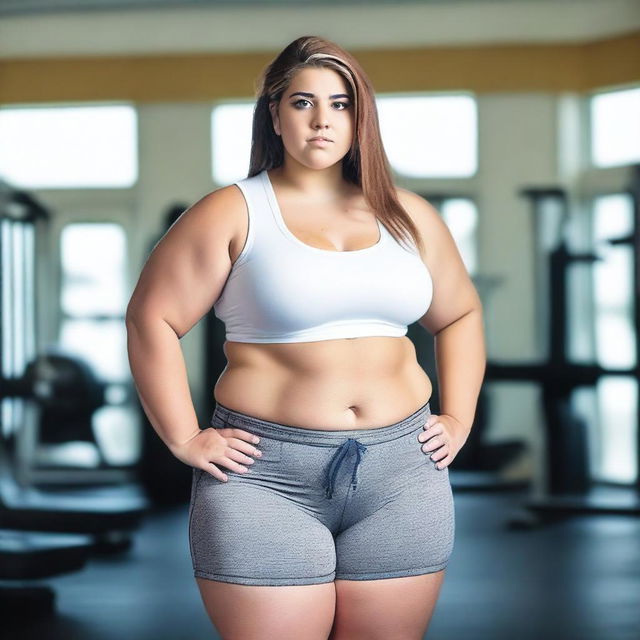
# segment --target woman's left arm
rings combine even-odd
[[[474,420],[478,398],[486,367],[486,352],[481,301],[468,273],[449,229],[436,209],[422,197],[408,190],[397,188],[400,201],[420,232],[425,248],[421,256],[430,273],[433,286],[432,299],[428,310],[418,322],[434,337],[441,414],[429,416],[419,440],[428,443],[423,450],[435,452],[430,455],[440,470],[451,463],[468,438]]]
[[[425,425],[425,431],[419,438],[422,442],[430,441],[424,449],[435,452],[430,455],[440,469],[451,463],[468,438],[475,416],[477,401],[484,376],[486,363],[482,308],[476,307],[449,325],[439,331],[434,337],[439,390],[439,398],[440,414],[430,416]]]

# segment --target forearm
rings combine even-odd
[[[127,319],[127,347],[130,367],[138,394],[144,411],[157,434],[169,448],[185,442],[198,433],[200,429],[190,393],[185,362],[178,336],[168,323],[161,318],[138,315]]]
[[[435,335],[435,351],[438,380],[440,413],[452,416],[461,424],[466,437],[471,429],[475,415],[478,398],[486,367],[486,353],[482,309],[480,308],[467,314]]]

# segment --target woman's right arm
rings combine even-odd
[[[190,392],[185,362],[179,340],[209,311],[223,289],[232,266],[228,249],[238,222],[239,207],[245,207],[244,198],[234,185],[210,193],[186,210],[156,245],[146,261],[127,307],[126,318],[128,356],[131,370],[142,406],[154,430],[176,457],[193,466],[208,467],[213,454],[220,456],[224,449],[225,464],[237,472],[243,467],[237,463],[251,460],[241,452],[253,453],[251,434],[239,429],[225,430],[242,439],[233,443],[239,451],[229,450],[230,443],[214,429],[200,430]],[[213,473],[222,479],[222,473]]]

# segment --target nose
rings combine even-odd
[[[313,125],[314,129],[326,129],[329,124],[329,119],[327,109],[329,108],[322,105],[320,105],[315,113]]]

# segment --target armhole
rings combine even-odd
[[[232,266],[232,268],[239,266],[245,262],[253,244],[254,232],[252,221],[252,215],[250,202],[250,198],[241,182],[237,182],[233,184],[238,187],[245,201],[246,214],[248,218],[248,227],[244,245],[240,253]]]

